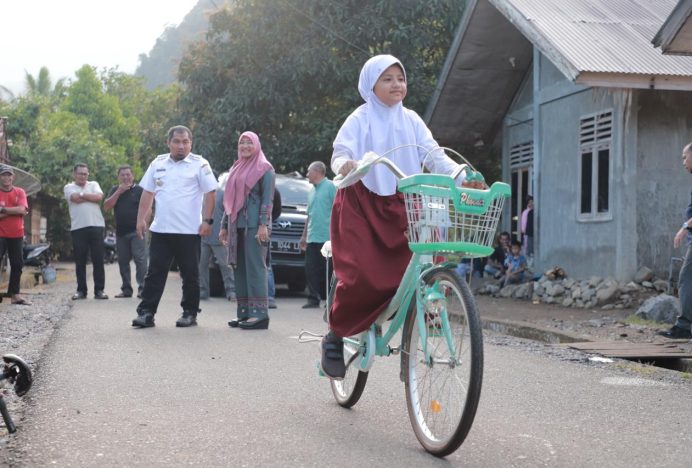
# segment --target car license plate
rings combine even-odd
[[[276,252],[293,253],[300,254],[299,241],[283,240],[276,240],[271,242],[271,249]]]

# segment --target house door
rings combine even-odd
[[[513,239],[521,240],[520,218],[522,212],[525,208],[527,197],[533,194],[533,142],[525,142],[511,147],[510,152],[511,188],[512,192],[511,205],[511,234]]]

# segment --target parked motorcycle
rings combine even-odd
[[[34,266],[40,269],[50,263],[50,243],[39,243],[37,244],[24,244],[23,249],[23,262],[25,266]]]
[[[1,357],[4,365],[0,370],[0,414],[1,414],[8,432],[11,434],[16,432],[16,427],[10,415],[5,402],[3,398],[5,393],[2,389],[6,383],[13,385],[14,392],[18,396],[22,396],[28,392],[32,385],[33,381],[31,371],[28,365],[24,360],[17,356],[12,354],[6,354]]]
[[[37,244],[24,244],[23,249],[23,259],[24,267],[35,267],[34,275],[37,283],[42,276],[44,283],[53,283],[56,279],[56,269],[50,264],[51,260],[50,243],[39,243]]]
[[[110,264],[117,261],[116,238],[115,233],[108,231],[104,239],[104,263]]]

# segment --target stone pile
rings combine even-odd
[[[537,280],[514,285],[508,285],[503,287],[497,282],[490,281],[478,289],[475,293],[501,297],[531,300],[537,302],[560,305],[565,307],[615,309],[637,307],[647,299],[668,290],[668,282],[660,279],[655,279],[653,273],[650,269],[643,267],[630,282],[622,283],[612,278],[604,278],[593,276],[585,280],[579,280],[571,278],[551,279],[546,275]]]

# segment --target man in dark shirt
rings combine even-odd
[[[109,210],[114,208],[116,228],[116,247],[120,273],[122,280],[121,292],[114,297],[119,298],[133,297],[133,290],[131,280],[130,261],[134,259],[136,270],[136,279],[138,286],[138,298],[141,293],[147,268],[147,254],[145,240],[138,237],[136,230],[137,214],[142,193],[142,188],[134,182],[131,166],[123,165],[118,168],[118,177],[119,185],[113,187],[104,203],[104,208]]]

